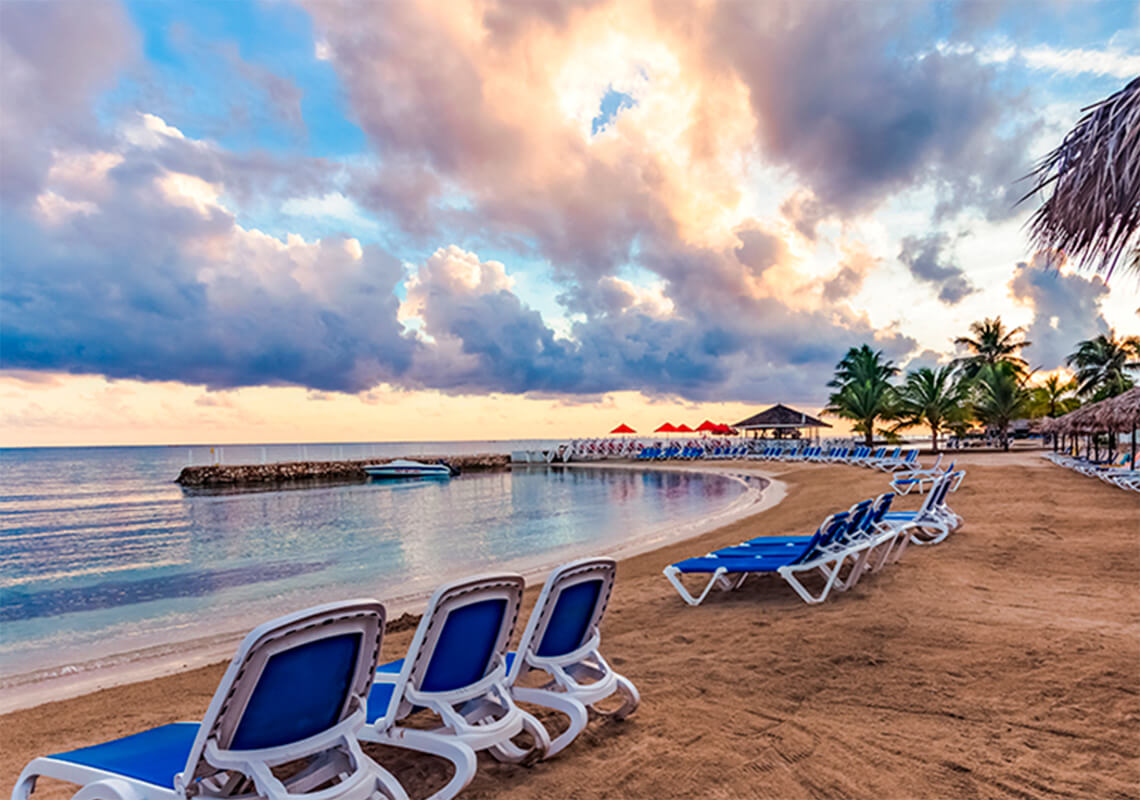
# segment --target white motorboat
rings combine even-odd
[[[389,463],[363,466],[364,471],[371,477],[385,479],[430,478],[450,478],[452,474],[450,467],[446,464],[429,464],[403,459],[397,459]]]

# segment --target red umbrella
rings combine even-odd
[[[685,433],[690,433],[695,431],[684,423],[683,423],[676,427],[674,432]]]
[[[656,429],[654,432],[665,433],[675,433],[678,429],[670,423],[666,422]]]
[[[610,432],[612,434],[632,434],[636,432],[636,431],[626,424],[622,423]]]
[[[722,435],[733,435],[737,432],[729,426],[725,424],[717,424],[715,427],[715,433]]]
[[[715,424],[708,420],[706,420],[696,428],[696,432],[701,432],[706,433],[710,432],[715,433],[723,426]]]

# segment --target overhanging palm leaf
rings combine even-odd
[[[1123,254],[1131,250],[1125,261],[1125,268],[1140,272],[1140,90],[1140,78],[1136,78],[1122,89],[1099,103],[1082,110],[1087,112],[1057,148],[1043,158],[1028,177],[1036,179],[1034,187],[1022,200],[1051,188],[1051,194],[1032,216],[1029,224],[1031,239],[1039,249],[1062,251],[1083,268],[1091,268],[1108,279]]]

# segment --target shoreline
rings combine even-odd
[[[137,684],[226,662],[252,625],[170,643],[159,644],[98,659],[74,662],[57,668],[0,676],[0,715],[31,709],[46,703],[72,699],[111,688]],[[634,462],[572,462],[568,464],[519,466],[518,469],[616,469],[717,474],[736,480],[745,487],[741,495],[723,507],[683,523],[670,522],[647,531],[635,538],[617,543],[600,551],[595,547],[578,548],[573,552],[507,560],[502,568],[523,575],[529,585],[542,582],[553,568],[574,558],[596,555],[609,556],[621,561],[719,529],[773,507],[783,500],[787,490],[783,483],[762,472],[729,463],[703,464],[646,464]],[[381,599],[387,610],[390,624],[408,614],[417,614],[435,587]]]

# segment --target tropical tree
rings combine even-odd
[[[1008,361],[981,366],[972,384],[973,399],[972,406],[976,418],[990,429],[997,432],[1004,450],[1009,450],[1009,426],[1012,421],[1021,417],[1027,412],[1031,395],[1024,385],[1024,379]]]
[[[1075,395],[1077,384],[1076,380],[1064,379],[1057,373],[1053,373],[1031,389],[1030,412],[1035,417],[1046,417],[1055,418],[1075,409],[1080,405],[1080,401]]]
[[[989,318],[970,324],[971,335],[955,338],[955,344],[965,346],[972,354],[959,360],[968,378],[974,378],[983,366],[1005,362],[1010,364],[1019,375],[1024,373],[1028,366],[1027,362],[1018,355],[1021,349],[1032,343],[1024,339],[1025,329],[1021,326],[1008,331],[999,317]]]
[[[899,428],[920,425],[928,426],[932,435],[932,445],[935,452],[939,450],[939,433],[952,422],[964,420],[968,413],[964,405],[965,397],[965,383],[960,380],[957,367],[951,364],[934,369],[924,367],[908,373],[905,384],[898,390]]]
[[[1038,247],[1046,250],[1063,252],[1083,268],[1091,268],[1109,279],[1119,259],[1125,256],[1125,269],[1140,272],[1140,102],[1140,80],[1139,76],[1105,100],[1083,109],[1086,113],[1066,136],[1060,145],[1041,160],[1030,177],[1036,179],[1033,188],[1022,200],[1051,188],[1051,193],[1030,220],[1031,238]]]
[[[874,438],[876,421],[892,419],[896,414],[896,393],[889,380],[898,373],[898,368],[889,360],[884,360],[882,351],[874,351],[866,344],[858,348],[851,348],[837,366],[835,376],[828,385],[836,390],[830,396],[825,412],[854,422],[853,429],[863,434],[867,445],[872,445]]]
[[[1102,334],[1092,339],[1080,341],[1075,351],[1067,357],[1067,365],[1076,368],[1077,392],[1096,401],[1120,394],[1133,386],[1134,382],[1126,371],[1140,367],[1140,337],[1134,336],[1117,338],[1113,329],[1107,334]]]

